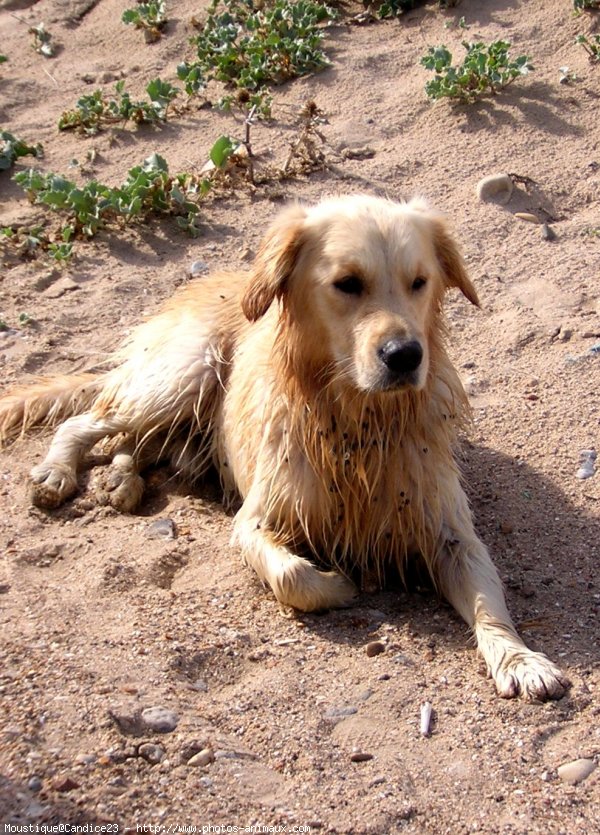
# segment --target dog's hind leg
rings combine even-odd
[[[77,492],[77,470],[82,457],[98,441],[104,437],[112,436],[128,429],[120,419],[112,417],[103,418],[89,412],[68,419],[57,430],[45,459],[31,470],[30,476],[31,482],[30,497],[34,505],[45,508],[56,508]]]

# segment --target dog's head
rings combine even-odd
[[[329,200],[311,208],[296,206],[285,211],[267,234],[259,252],[252,277],[242,302],[245,315],[253,322],[262,317],[276,299],[280,300],[282,322],[291,324],[302,339],[301,349],[312,365],[328,369],[338,381],[368,393],[409,388],[420,390],[425,384],[429,368],[432,331],[436,326],[444,290],[456,286],[475,306],[479,304],[476,292],[466,273],[462,259],[441,217],[418,198],[406,204],[361,195]]]

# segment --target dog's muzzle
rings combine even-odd
[[[417,340],[405,340],[394,338],[389,340],[378,348],[377,354],[379,359],[386,368],[386,387],[393,388],[399,386],[416,385],[418,377],[417,371],[423,360],[423,348]]]

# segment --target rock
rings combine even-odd
[[[589,450],[580,450],[580,467],[576,473],[576,478],[583,480],[592,477],[595,473],[595,464],[597,457],[596,450],[590,449]]]
[[[513,188],[513,181],[509,174],[505,173],[490,175],[483,178],[477,183],[476,189],[476,193],[479,199],[484,202],[497,202],[503,205],[507,204],[512,196]]]
[[[350,759],[351,761],[356,763],[369,761],[369,760],[373,759],[373,755],[369,753],[360,751],[355,751],[351,754]]]
[[[75,780],[68,776],[59,778],[53,781],[53,787],[57,792],[62,793],[66,793],[78,788],[79,788],[79,784]]]
[[[156,733],[170,733],[174,731],[178,724],[179,718],[175,712],[162,706],[157,706],[144,709],[141,713],[141,721],[145,728],[150,731]]]
[[[561,781],[574,785],[584,780],[591,775],[598,765],[591,759],[582,758],[560,765],[557,770],[558,775]]]
[[[552,241],[556,240],[557,236],[553,229],[546,222],[542,226],[542,238],[547,241]]]
[[[146,536],[150,539],[159,539],[172,540],[176,538],[177,534],[175,523],[169,518],[157,519],[149,525],[146,531]]]
[[[365,648],[368,657],[373,657],[382,653],[385,652],[385,646],[382,642],[378,641],[372,641],[367,644]]]
[[[159,745],[151,743],[144,743],[138,747],[138,756],[141,757],[151,764],[158,764],[163,760],[166,754],[165,750]]]
[[[211,748],[210,741],[206,738],[200,738],[191,740],[185,743],[182,747],[179,755],[180,761],[183,764],[187,763],[192,757],[207,748]]]
[[[205,274],[209,271],[209,267],[207,263],[200,260],[196,260],[190,265],[189,273],[192,278],[201,275]]]
[[[347,147],[342,150],[341,154],[344,159],[369,159],[375,157],[376,151],[368,145],[366,146],[351,148],[353,147]]]
[[[28,789],[33,792],[38,793],[42,788],[42,781],[39,776],[34,776],[29,779],[27,785]]]
[[[347,706],[343,707],[337,707],[331,708],[325,712],[324,717],[327,720],[337,722],[357,713],[357,708],[353,706]]]
[[[215,755],[212,748],[205,748],[193,756],[188,760],[187,765],[193,767],[204,767],[215,761]]]

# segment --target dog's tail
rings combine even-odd
[[[82,412],[88,409],[96,398],[101,387],[104,375],[88,372],[75,375],[61,375],[45,378],[39,378],[31,384],[12,388],[0,397],[0,446],[38,425],[52,426],[68,417]]]

